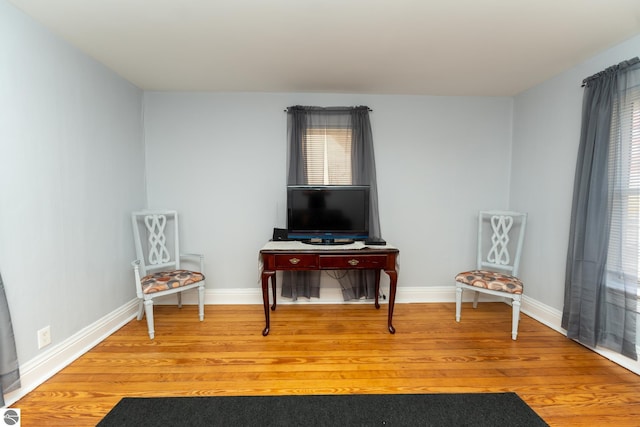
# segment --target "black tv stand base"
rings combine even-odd
[[[354,239],[305,239],[307,240],[302,240],[302,243],[314,245],[345,245],[349,244],[354,243]]]

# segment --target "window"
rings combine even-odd
[[[352,128],[333,128],[327,127],[315,128],[307,128],[303,142],[305,148],[308,183],[314,185],[352,185],[351,149]]]
[[[634,298],[630,295],[625,296],[625,283],[640,283],[640,275],[638,269],[640,265],[640,88],[636,88],[619,107],[612,112],[609,165],[609,177],[611,181],[619,183],[614,191],[607,264],[608,271],[606,285],[610,292],[608,297],[623,306],[625,298]],[[640,318],[638,316],[636,330],[636,352],[640,353]],[[636,290],[637,306],[636,311],[640,313],[640,286]]]

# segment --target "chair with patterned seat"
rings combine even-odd
[[[132,213],[132,220],[136,255],[137,259],[132,262],[135,278],[136,294],[139,299],[138,321],[146,314],[149,335],[152,340],[155,335],[153,306],[155,298],[176,294],[178,301],[178,306],[182,307],[182,293],[197,288],[198,292],[199,320],[204,321],[204,300],[205,278],[203,273],[204,267],[204,257],[200,254],[185,254],[180,252],[179,241],[178,215],[176,211],[170,210],[163,211],[141,211]],[[189,262],[200,269],[196,270],[182,269],[181,261]]]
[[[470,290],[474,292],[473,308],[477,308],[479,294],[482,293],[511,299],[512,309],[512,339],[517,340],[521,301],[524,287],[522,282],[518,277],[521,253],[523,245],[527,218],[527,214],[523,213],[504,211],[481,211],[478,216],[477,259],[476,269],[459,273],[455,276],[456,286],[456,321],[460,323],[463,291]]]

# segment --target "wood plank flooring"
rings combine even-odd
[[[523,314],[518,340],[510,339],[510,307],[501,303],[481,303],[475,311],[470,304],[464,304],[461,324],[454,321],[454,303],[397,304],[394,317],[395,335],[389,334],[386,327],[387,305],[378,310],[368,304],[315,305],[302,303],[294,305],[281,305],[271,315],[271,332],[266,338],[261,335],[264,324],[263,309],[258,305],[205,306],[205,322],[198,322],[197,307],[156,306],[156,339],[149,341],[145,321],[134,320],[12,406],[22,410],[22,426],[93,426],[124,396],[187,396],[382,393],[515,392],[552,426],[640,426],[640,377],[579,345]]]

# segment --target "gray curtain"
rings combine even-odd
[[[0,274],[0,406],[5,406],[4,393],[15,390],[20,387],[20,379],[16,348],[11,319],[3,281]]]
[[[618,145],[620,141],[619,132],[625,123],[616,123],[628,92],[640,82],[640,62],[635,58],[609,68],[584,80],[584,91],[581,134],[575,177],[569,241],[567,259],[562,327],[567,330],[567,336],[591,347],[602,346],[636,360],[637,273],[632,277],[626,276],[612,260],[610,251],[611,223],[617,224],[621,219],[614,217],[615,189],[617,177],[625,154]],[[631,255],[637,259],[637,251]]]
[[[308,128],[316,128],[324,126],[350,127],[352,131],[351,159],[352,163],[352,184],[357,185],[370,185],[370,216],[369,220],[370,236],[381,237],[378,209],[378,201],[372,133],[369,116],[369,108],[365,106],[351,107],[318,107],[292,106],[287,109],[288,167],[287,185],[308,184],[304,146],[302,142]],[[375,275],[374,271],[355,270],[342,273],[338,277],[345,300],[375,297]],[[319,297],[320,279],[320,272],[284,272],[283,277],[282,295],[295,300],[298,296]]]

